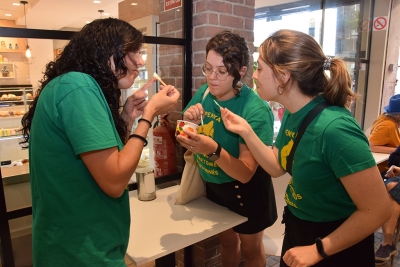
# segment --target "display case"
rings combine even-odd
[[[21,132],[19,130],[21,127],[21,120],[23,115],[27,112],[29,105],[33,100],[33,90],[32,85],[23,85],[1,86],[0,84],[0,162],[5,163],[28,158],[28,149],[22,149],[19,144],[19,140],[21,136]]]

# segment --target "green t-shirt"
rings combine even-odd
[[[32,123],[29,146],[30,170],[33,216],[33,256],[34,266],[46,267],[63,266],[67,267],[108,266],[112,267],[121,266],[126,266],[124,259],[129,237],[130,217],[128,189],[118,198],[111,198],[103,192],[94,180],[81,158],[80,153],[114,147],[122,150],[123,145],[114,125],[111,113],[105,98],[99,86],[93,78],[86,74],[75,72],[70,72],[54,79],[45,87],[40,96]]]
[[[309,125],[303,135],[296,150],[292,167],[292,178],[288,185],[285,196],[285,200],[291,212],[300,219],[317,222],[332,221],[347,218],[355,211],[356,207],[341,182],[339,178],[358,172],[376,165],[370,150],[368,141],[358,124],[347,109],[336,106],[330,106],[322,111]],[[279,162],[286,171],[286,159],[289,154],[301,123],[311,109],[324,100],[323,96],[319,96],[295,113],[291,114],[286,110],[275,145],[279,150]]]
[[[222,107],[227,108],[234,113],[244,118],[251,126],[260,139],[267,145],[272,145],[273,141],[273,115],[268,103],[259,98],[248,86],[244,85],[237,96],[225,101],[219,101],[209,92],[203,100],[203,95],[209,85],[205,84],[198,90],[185,109],[182,113],[189,107],[198,103],[201,103],[205,111],[203,122],[204,126],[200,126],[198,132],[213,138],[217,142],[232,156],[238,158],[239,154],[239,143],[245,144],[244,140],[238,135],[226,129],[221,118],[220,109],[214,102],[215,99]],[[194,154],[199,165],[200,173],[205,181],[219,184],[235,181],[221,169],[216,162],[210,161],[206,154]]]

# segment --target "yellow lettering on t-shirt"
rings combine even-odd
[[[286,137],[287,136],[288,136],[293,139],[295,138],[295,132],[293,132],[289,130],[285,130]]]

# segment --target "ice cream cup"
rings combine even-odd
[[[199,126],[197,124],[187,121],[181,120],[177,120],[177,124],[176,129],[175,136],[181,135],[187,137],[189,136],[182,131],[184,130],[193,131],[191,132],[197,133],[198,129]]]

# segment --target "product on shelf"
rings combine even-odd
[[[18,135],[18,129],[14,128],[10,129],[6,129],[0,128],[0,137],[2,137],[13,136]]]

